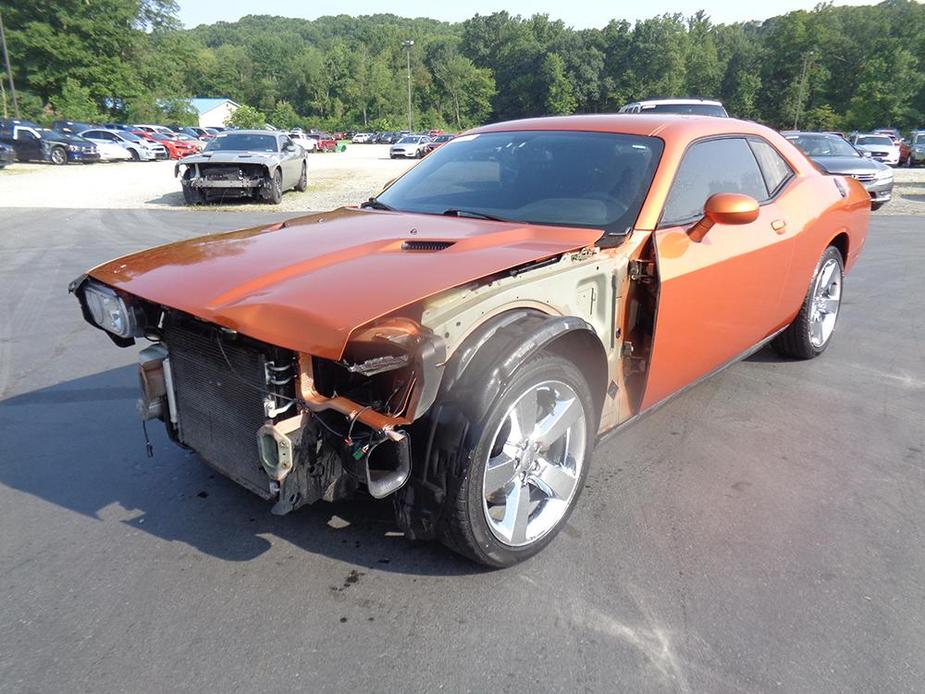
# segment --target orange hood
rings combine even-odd
[[[271,344],[332,359],[340,359],[353,331],[376,319],[446,290],[508,269],[594,244],[602,236],[598,230],[491,222],[479,219],[408,214],[344,208],[332,212],[304,217],[276,225],[207,236],[165,245],[113,260],[88,273],[101,282],[153,302],[185,312]],[[408,242],[438,241],[451,244],[439,250],[408,250],[402,245]]]

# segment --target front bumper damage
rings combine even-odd
[[[192,170],[191,175],[182,177],[181,184],[185,187],[203,190],[213,189],[230,190],[238,190],[242,192],[247,192],[268,187],[270,183],[270,178],[263,167],[252,165],[239,166],[231,164],[202,166],[198,163],[192,164],[185,164],[178,162],[175,166],[175,177],[179,175],[181,166],[185,166]]]
[[[384,498],[403,488],[411,474],[411,442],[407,428],[435,402],[446,356],[443,339],[400,324],[383,329],[390,339],[401,332],[411,350],[405,359],[374,358],[358,363],[344,363],[345,370],[353,373],[385,373],[379,369],[406,369],[411,376],[408,390],[395,412],[384,412],[349,397],[321,388],[316,377],[316,359],[309,354],[296,354],[289,364],[277,354],[263,364],[267,392],[262,405],[263,424],[251,431],[251,455],[241,448],[220,456],[191,429],[203,415],[190,405],[189,384],[183,382],[186,352],[171,353],[170,336],[140,352],[138,368],[141,393],[138,408],[143,420],[162,420],[173,439],[196,450],[208,464],[274,504],[271,512],[281,515],[319,500],[334,501],[363,486],[374,498]],[[199,393],[220,387],[221,376],[196,364],[204,379],[194,385]],[[232,368],[229,376],[249,378],[232,347],[219,349]],[[221,413],[209,418],[209,435],[221,436]],[[377,338],[376,329],[360,336],[360,340]],[[239,405],[228,401],[227,410]],[[235,460],[247,456],[251,462]]]

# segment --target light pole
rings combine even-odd
[[[799,86],[797,102],[795,110],[794,123],[793,129],[797,130],[800,117],[802,114],[804,94],[808,77],[808,72],[810,68],[814,54],[814,50],[809,50],[804,56]]]
[[[410,52],[414,44],[414,40],[402,40],[402,47],[406,50],[407,64],[407,82],[408,104],[408,123],[409,131],[413,131],[412,110],[412,88],[410,64]]]
[[[9,81],[13,107],[16,118],[20,118],[14,82],[9,56],[6,45],[5,36],[2,20],[2,16],[0,16],[0,45],[2,45],[2,50],[4,62]]]

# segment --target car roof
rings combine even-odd
[[[598,132],[647,136],[657,136],[663,139],[673,139],[692,140],[712,135],[733,134],[753,134],[768,138],[779,135],[775,131],[754,122],[728,118],[695,115],[662,113],[642,114],[621,114],[617,113],[533,118],[509,121],[483,126],[470,131],[468,133],[496,132],[520,130],[549,130]]]
[[[631,102],[626,105],[639,105],[645,107],[649,107],[664,104],[676,104],[680,105],[699,104],[722,106],[721,101],[698,98],[667,98],[663,99],[649,99]]]
[[[224,136],[230,134],[260,135],[265,135],[274,136],[282,134],[283,135],[287,135],[289,134],[282,131],[274,131],[258,129],[239,129],[237,130],[220,132],[217,136]]]

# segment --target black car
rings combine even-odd
[[[0,169],[2,169],[6,166],[13,163],[15,160],[15,154],[12,147],[4,143],[0,143]]]
[[[71,162],[81,162],[88,163],[101,161],[99,151],[93,143],[83,138],[46,129],[31,121],[21,120],[1,120],[0,125],[0,142],[13,147],[17,161],[45,161],[58,165],[62,165]]]
[[[66,135],[76,135],[81,132],[94,128],[98,128],[100,126],[89,123],[65,120],[54,120],[51,125],[51,129]]]
[[[863,185],[871,197],[871,208],[875,211],[891,200],[894,181],[893,171],[890,167],[865,155],[841,137],[834,134],[814,132],[784,132],[784,137],[799,149],[819,168],[826,173],[854,178]]]

